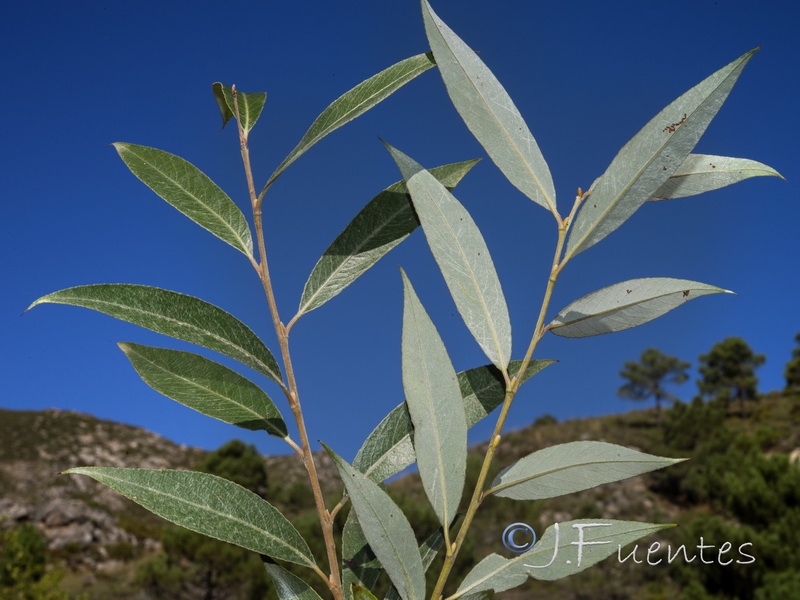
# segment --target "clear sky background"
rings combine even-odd
[[[149,145],[180,155],[207,173],[247,212],[247,194],[233,126],[223,131],[210,85],[217,80],[245,91],[268,91],[267,105],[250,139],[258,187],[334,98],[392,63],[428,49],[417,1],[291,2],[24,2],[6,6],[0,28],[3,82],[2,113],[3,217],[0,221],[3,279],[0,312],[2,382],[0,406],[18,409],[66,408],[145,427],[181,443],[214,449],[232,437],[244,438],[266,453],[288,452],[283,442],[208,419],[156,393],[141,381],[114,343],[128,341],[197,351],[194,347],[81,308],[46,305],[19,316],[38,296],[78,284],[121,282],[154,285],[200,297],[230,311],[261,335],[277,356],[278,349],[257,277],[243,256],[175,211],[132,176],[109,144],[118,141]],[[699,197],[645,205],[625,226],[574,260],[562,275],[551,308],[551,316],[571,301],[604,286],[635,277],[662,276],[692,279],[734,290],[739,295],[702,297],[642,328],[577,341],[547,336],[536,356],[561,360],[523,387],[507,424],[519,429],[546,412],[562,419],[619,412],[640,406],[618,399],[619,369],[651,345],[692,362],[694,380],[698,357],[727,336],[741,336],[768,360],[759,371],[761,391],[780,389],[800,320],[798,165],[798,3],[791,1],[576,2],[436,0],[434,10],[475,49],[503,83],[528,122],[552,170],[562,213],[567,213],[578,185],[586,189],[629,138],[663,107],[705,77],[755,46],[763,44],[695,151],[756,159],[773,166],[789,180],[757,178]],[[446,342],[457,371],[487,363],[462,324],[419,230],[341,295],[299,321],[292,333],[292,349],[310,433],[351,460],[367,433],[403,398],[400,365],[402,286],[397,266],[403,265]],[[294,315],[305,280],[322,252],[368,200],[400,176],[378,135],[428,167],[485,155],[448,102],[439,74],[432,69],[364,116],[319,143],[284,174],[266,198],[268,250],[283,320]],[[456,194],[483,231],[504,287],[512,319],[515,355],[521,358],[528,343],[545,284],[556,236],[552,216],[511,187],[487,158],[463,181]],[[268,391],[288,419],[291,415],[276,385],[242,368]],[[698,392],[693,381],[674,390],[686,401]],[[487,438],[491,423],[474,428],[472,442]]]

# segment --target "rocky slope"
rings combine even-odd
[[[125,498],[87,477],[59,475],[71,467],[91,465],[118,467],[192,469],[203,457],[206,451],[177,444],[141,428],[103,420],[81,413],[51,409],[43,411],[16,411],[0,409],[0,528],[26,521],[36,524],[46,537],[50,550],[72,549],[81,551],[72,554],[100,564],[109,558],[109,548],[122,544],[156,550],[161,521]],[[303,475],[303,465],[292,456],[265,457],[269,472],[276,474],[276,479],[292,480]],[[319,463],[324,487],[336,486],[333,467],[326,455]]]

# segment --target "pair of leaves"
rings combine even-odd
[[[236,111],[238,107],[239,122],[246,137],[259,118],[266,100],[266,93],[243,93],[236,90],[236,101],[234,101],[233,89],[219,82],[212,85],[212,90],[220,110],[224,128],[228,121],[236,115]]]
[[[65,289],[39,298],[29,308],[45,303],[65,304],[89,308],[168,336],[193,343],[230,357],[281,383],[282,376],[274,356],[258,337],[244,324],[220,308],[194,297],[153,287],[125,284],[100,284]],[[257,386],[237,373],[213,361],[192,353],[125,343],[119,345],[146,383],[159,392],[204,414],[247,429],[263,429],[272,435],[286,437],[286,425],[269,397]]]
[[[620,151],[596,184],[577,216],[566,247],[565,259],[569,259],[600,241],[617,228],[647,201],[655,196],[660,188],[679,168],[696,144],[724,102],[745,66],[756,51],[752,50],[716,72],[679,97],[660,112],[637,133]]]

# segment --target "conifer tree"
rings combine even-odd
[[[619,397],[637,401],[644,401],[652,397],[655,401],[657,423],[660,428],[662,423],[661,412],[661,401],[674,401],[676,397],[663,387],[667,384],[679,384],[689,380],[686,371],[691,365],[675,357],[663,354],[659,349],[649,348],[643,352],[639,362],[627,361],[620,375],[629,381],[618,390]]]
[[[784,373],[786,380],[785,392],[800,392],[800,332],[795,337],[795,342],[799,345],[792,350],[792,357],[786,365]]]
[[[732,400],[739,400],[740,416],[745,417],[744,402],[748,399],[754,399],[757,395],[757,387],[758,381],[754,370],[765,362],[765,356],[761,354],[756,354],[742,338],[736,337],[729,337],[713,346],[709,353],[700,356],[700,371],[702,378],[697,381],[700,393],[704,396],[720,401],[727,408]]]

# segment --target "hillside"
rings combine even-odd
[[[800,520],[800,468],[789,463],[788,455],[797,456],[800,439],[798,400],[771,393],[748,405],[745,419],[702,405],[682,405],[666,412],[664,429],[657,428],[651,410],[558,423],[546,416],[523,430],[507,433],[496,458],[494,471],[535,450],[558,443],[587,439],[612,442],[663,456],[692,456],[694,460],[670,469],[550,501],[518,502],[491,497],[484,502],[454,579],[458,580],[481,558],[493,551],[508,556],[500,541],[504,528],[514,522],[529,523],[540,535],[550,524],[577,518],[603,518],[682,523],[682,527],[657,536],[662,546],[684,544],[692,551],[700,535],[710,544],[751,542],[757,564],[729,567],[718,564],[647,564],[646,549],[654,540],[644,540],[637,557],[622,564],[614,557],[572,578],[553,583],[529,581],[524,587],[497,596],[511,600],[540,596],[558,600],[616,598],[620,600],[675,597],[780,600],[782,595],[756,595],[759,590],[793,589],[800,581],[789,580],[798,560],[775,546],[796,547]],[[85,598],[139,598],[178,597],[138,591],[137,568],[163,553],[164,522],[88,478],[56,475],[61,471],[80,464],[158,468],[194,468],[209,453],[175,444],[146,430],[67,411],[0,411],[0,520],[5,528],[30,521],[44,534],[50,562],[64,571],[63,587],[88,594]],[[310,533],[315,530],[300,462],[290,457],[265,457],[270,484],[266,497]],[[391,483],[390,492],[408,514],[420,539],[437,527],[415,475]],[[332,500],[339,490],[331,463],[319,456],[323,483]],[[467,479],[476,480],[483,448],[472,448]],[[726,595],[726,580],[736,584],[739,595]],[[736,477],[737,466],[747,485]]]

